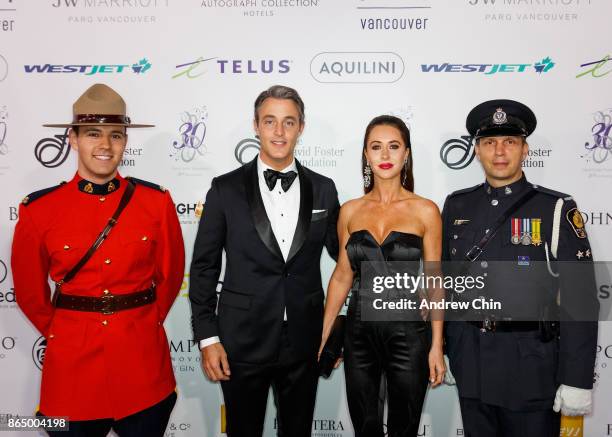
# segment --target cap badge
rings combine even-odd
[[[500,125],[507,123],[507,116],[505,112],[504,112],[502,108],[497,108],[495,113],[493,115],[492,120],[493,124]]]

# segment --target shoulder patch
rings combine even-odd
[[[480,188],[485,184],[482,183],[471,187],[455,191],[450,194],[449,197],[453,197],[459,195],[467,193],[472,192]]]
[[[553,196],[557,198],[562,198],[565,200],[571,200],[571,196],[567,194],[549,189],[544,187],[539,186],[534,184],[533,187],[536,191]]]
[[[566,214],[566,218],[571,227],[578,238],[582,239],[586,239],[587,237],[582,216],[580,212],[579,212],[577,208],[571,208]]]
[[[61,183],[55,186],[36,191],[32,193],[31,193],[22,199],[21,203],[25,206],[29,205],[30,204],[34,201],[55,190],[60,187],[66,183],[67,182],[63,181]]]
[[[124,179],[126,179],[137,185],[142,185],[159,191],[163,193],[164,193],[168,190],[166,188],[160,185],[147,181],[129,176]]]

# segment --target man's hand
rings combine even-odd
[[[201,350],[202,362],[202,367],[207,377],[213,382],[222,381],[226,381],[230,379],[230,370],[227,355],[221,343],[215,343],[205,347]]]
[[[561,385],[556,392],[553,409],[556,412],[561,412],[562,415],[567,416],[582,416],[590,413],[592,406],[592,390],[572,387],[571,386]]]

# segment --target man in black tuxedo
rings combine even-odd
[[[204,371],[211,381],[221,381],[227,413],[227,434],[231,437],[262,436],[268,390],[272,387],[277,408],[278,436],[293,437],[310,436],[318,378],[317,353],[321,337],[324,294],[321,281],[320,259],[324,244],[334,260],[339,252],[336,225],[339,208],[336,188],[332,180],[303,167],[294,157],[294,149],[304,126],[304,105],[297,91],[283,86],[273,86],[259,95],[255,102],[254,128],[261,141],[261,149],[257,158],[238,169],[213,179],[197,234],[190,273],[190,296],[194,337],[200,344]],[[226,269],[217,309],[217,288],[224,248],[226,253]]]

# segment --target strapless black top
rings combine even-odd
[[[422,237],[414,234],[397,231],[391,231],[380,245],[368,230],[359,230],[351,234],[346,245],[347,254],[354,274],[351,290],[354,296],[365,294],[373,297],[369,285],[366,290],[362,290],[362,275],[365,275],[366,280],[369,284],[374,276],[394,276],[398,273],[413,276],[419,275],[422,256]],[[415,298],[415,293],[405,296]],[[356,303],[356,299],[351,299],[351,303]],[[397,291],[388,291],[393,294]],[[391,295],[386,294],[387,298]]]
[[[368,261],[378,262],[399,261],[420,261],[422,257],[422,237],[414,234],[397,231],[391,231],[380,245],[372,234],[367,230],[360,230],[352,233],[349,238],[346,247],[348,257],[352,268],[355,273],[360,273],[361,262]]]

